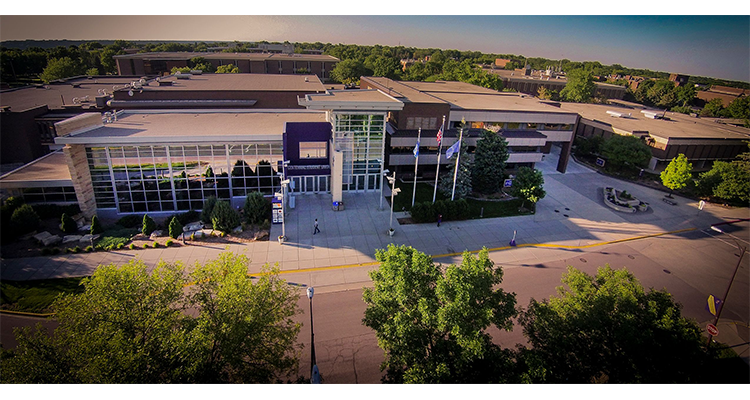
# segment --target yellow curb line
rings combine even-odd
[[[579,246],[548,244],[520,244],[514,247],[508,246],[487,249],[492,252],[507,250],[513,248],[530,247],[559,248],[574,249],[582,249],[642,239],[657,237],[665,235],[674,234],[697,230],[699,228],[686,228],[686,229],[634,237]],[[376,261],[375,262],[352,264],[314,268],[309,268],[294,270],[285,270],[279,271],[279,275],[283,274],[312,272],[360,267],[376,265],[380,263]],[[460,256],[464,252],[455,252],[438,255],[432,255],[431,258],[435,259],[449,257]],[[248,273],[248,276],[262,276],[268,273]],[[468,252],[473,255],[483,250],[473,250]]]

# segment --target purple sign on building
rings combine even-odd
[[[332,128],[329,122],[287,122],[283,136],[283,150],[284,160],[289,162],[286,171],[287,176],[330,175],[330,143]]]

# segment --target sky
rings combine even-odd
[[[30,14],[31,10],[13,10],[0,17],[0,40],[51,39],[86,40],[113,40],[266,41],[313,42],[397,46],[466,50],[578,61],[598,61],[606,65],[617,63],[629,67],[750,82],[750,15],[750,7],[742,6],[746,15],[653,15],[649,16],[557,15],[298,15],[276,16],[270,14],[288,10],[267,8],[268,15],[225,16],[219,15],[160,15],[138,16],[54,15],[6,15],[11,14]],[[327,1],[310,12],[350,10],[337,6],[336,2]],[[401,11],[404,7],[388,8],[387,1],[376,2],[378,8]],[[495,6],[486,11],[496,14],[507,13],[508,9]],[[167,7],[160,12],[195,10],[190,8]],[[372,12],[375,7],[359,9],[359,13]],[[253,7],[253,13],[262,13],[265,9]],[[527,3],[544,5],[547,0]],[[307,10],[289,7],[298,13]],[[550,7],[538,7],[549,12]],[[61,14],[71,11],[60,9]]]

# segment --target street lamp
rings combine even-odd
[[[738,261],[732,277],[730,280],[724,295],[723,300],[717,312],[716,317],[713,323],[714,326],[717,326],[721,313],[726,303],[728,294],[738,271],[745,253],[747,251],[747,247],[742,247],[739,242],[735,236],[725,232],[719,228],[715,226],[711,226],[711,229],[715,231],[726,235],[732,237],[735,243],[740,251],[739,259]],[[712,340],[713,335],[710,333],[708,333],[708,340],[706,346],[707,350]]]
[[[382,205],[383,199],[383,178],[390,172],[387,168],[381,172],[380,177],[380,195],[379,206],[379,210],[383,211],[383,203]],[[381,162],[381,168],[382,166],[382,160]]]
[[[392,225],[394,205],[394,196],[399,193],[401,192],[400,188],[395,188],[395,178],[396,174],[394,170],[393,177],[387,176],[386,177],[388,180],[392,187],[391,192],[391,205],[390,220],[390,224],[389,235],[393,237],[394,231]]]
[[[311,322],[311,383],[316,384],[320,384],[320,377],[318,368],[316,364],[315,347],[314,339],[313,318],[312,301],[314,293],[314,287],[307,287],[307,295],[309,299]]]

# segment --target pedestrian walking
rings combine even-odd
[[[442,221],[442,214],[439,214],[438,216],[437,223],[437,227],[440,227],[440,225]]]
[[[320,231],[318,221],[319,220],[315,219],[314,224],[314,234],[319,233]]]

